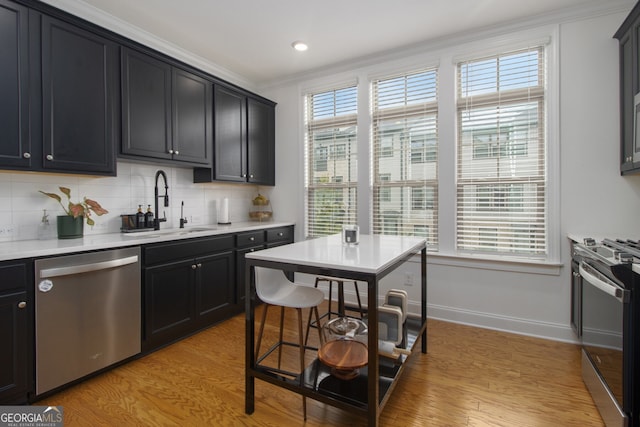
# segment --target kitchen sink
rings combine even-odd
[[[209,231],[218,229],[214,226],[209,227],[200,227],[178,228],[166,229],[143,231],[139,232],[127,233],[122,234],[127,237],[138,238],[151,238],[159,236],[168,236],[166,235],[180,236]]]

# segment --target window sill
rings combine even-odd
[[[540,261],[529,259],[500,256],[476,256],[465,254],[445,254],[438,252],[427,252],[427,264],[432,265],[490,270],[506,272],[513,272],[531,274],[537,274],[559,276],[562,268],[564,266],[561,262]],[[420,262],[420,255],[416,254],[411,262]]]

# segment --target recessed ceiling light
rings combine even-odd
[[[296,41],[292,43],[292,47],[296,50],[302,52],[302,51],[306,51],[308,49],[308,45],[305,43],[301,41]]]

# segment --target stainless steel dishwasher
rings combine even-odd
[[[36,369],[36,394],[38,395],[75,380],[139,353],[141,348],[141,320],[140,249],[135,247],[87,253],[36,260],[35,265]]]

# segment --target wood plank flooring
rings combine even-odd
[[[600,427],[604,425],[581,379],[579,348],[573,345],[433,320],[428,321],[428,354],[415,353],[410,357],[404,374],[381,415],[381,426],[561,426]],[[302,415],[302,400],[300,396],[257,380],[255,413],[251,415],[244,414],[244,315],[239,315],[227,321],[161,350],[90,379],[38,402],[37,405],[60,405],[64,407],[65,426],[336,426],[365,426],[365,420],[347,412],[307,399],[308,420],[305,424]],[[265,340],[277,334],[278,310],[270,310]],[[294,331],[294,310],[287,313],[287,331]],[[286,338],[296,340],[296,334]]]

